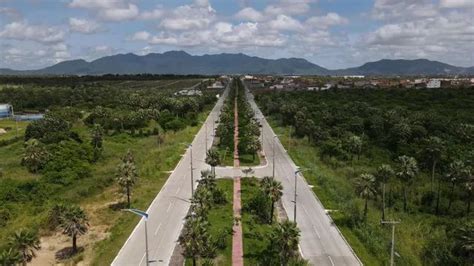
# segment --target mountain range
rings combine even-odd
[[[246,55],[241,53],[235,54],[224,53],[220,54],[198,56],[189,54],[183,51],[170,51],[163,53],[152,53],[141,56],[132,53],[107,56],[88,62],[82,59],[66,61],[44,68],[36,70],[26,70],[22,71],[9,69],[0,69],[0,75],[91,75],[114,74],[139,74],[143,73],[154,74],[201,74],[205,75],[226,74],[281,74],[304,75],[401,75],[453,75],[462,74],[470,75],[474,74],[474,67],[467,68],[454,66],[440,62],[425,59],[407,60],[395,60],[383,59],[378,61],[366,63],[358,67],[334,70],[330,70],[300,58],[268,59]]]

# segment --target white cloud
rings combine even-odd
[[[0,31],[0,37],[9,39],[33,41],[43,43],[55,43],[62,42],[65,36],[65,32],[59,28],[55,27],[51,27],[43,25],[31,25],[26,21],[21,21],[19,22],[13,22],[6,25],[2,31]]]
[[[74,8],[81,8],[88,9],[94,12],[96,12],[101,19],[109,21],[118,21],[131,20],[136,18],[139,14],[139,10],[137,6],[128,0],[73,0],[69,5],[69,7]]]
[[[348,21],[346,18],[342,17],[336,13],[334,13],[330,12],[324,16],[315,16],[310,18],[305,22],[310,26],[318,28],[325,29],[326,29],[331,26],[339,25],[343,25],[348,23]]]
[[[258,11],[250,7],[246,7],[238,12],[235,16],[236,18],[249,21],[256,22],[261,21],[265,18],[264,17],[261,12]]]
[[[278,15],[277,18],[268,22],[268,26],[273,30],[282,31],[299,31],[303,30],[303,25],[297,20],[291,17],[284,15]]]
[[[119,8],[104,9],[99,12],[100,17],[101,17],[106,20],[113,21],[119,21],[130,20],[136,18],[139,14],[139,10],[137,6],[133,4],[128,4],[128,6]]]
[[[151,35],[149,32],[145,31],[139,31],[141,32],[136,32],[130,39],[134,41],[148,41],[150,39]]]
[[[83,19],[77,18],[70,18],[69,21],[69,26],[72,32],[78,32],[86,34],[91,34],[100,31],[100,25],[96,22],[92,20]]]
[[[294,15],[307,13],[311,8],[310,4],[316,1],[310,0],[281,0],[276,3],[268,6],[264,10],[266,14],[273,15],[277,15],[281,14],[290,15]]]
[[[160,18],[164,15],[165,11],[159,8],[158,8],[151,11],[147,11],[143,12],[139,15],[140,18],[146,20],[155,20]]]
[[[374,5],[372,12],[372,16],[377,19],[386,20],[392,19],[403,20],[409,19],[410,20],[421,18],[432,17],[437,15],[438,13],[437,7],[433,4],[431,0],[375,0]]]
[[[167,13],[160,23],[160,27],[167,30],[175,30],[182,31],[196,29],[203,29],[208,28],[210,24],[214,21],[216,12],[212,7],[208,6],[205,7],[192,5],[184,5],[178,7]]]
[[[440,0],[440,6],[444,8],[473,8],[474,6],[474,1],[472,0]]]

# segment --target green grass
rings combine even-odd
[[[8,132],[5,134],[0,135],[0,141],[3,140],[8,140],[16,137],[17,135],[21,137],[24,133],[27,126],[29,122],[23,121],[19,121],[16,123],[15,121],[7,119],[1,119],[0,122],[0,128],[4,129]],[[18,134],[17,131],[17,124],[18,126]]]
[[[349,215],[343,212],[350,202],[356,202],[359,206],[363,206],[363,201],[355,195],[353,184],[354,180],[361,172],[375,172],[375,167],[383,163],[391,163],[390,159],[384,151],[378,148],[372,148],[359,160],[355,159],[353,163],[336,161],[324,162],[320,160],[317,148],[308,144],[306,139],[288,139],[288,129],[277,125],[275,121],[269,119],[275,133],[279,135],[282,143],[288,149],[288,153],[298,166],[308,170],[303,173],[308,183],[313,186],[313,190],[326,208],[339,210],[330,214],[347,240],[358,256],[365,265],[383,265],[389,263],[390,251],[391,227],[380,225],[381,214],[380,207],[380,199],[369,201],[369,211],[366,225],[353,228],[347,225],[346,220]],[[394,207],[386,209],[388,218],[403,221],[396,228],[396,250],[401,256],[396,258],[397,265],[423,265],[423,247],[433,234],[439,234],[444,232],[446,226],[439,226],[445,222],[449,222],[449,217],[437,217],[433,215],[419,212],[416,209],[408,213],[401,211],[401,199],[395,199]],[[421,180],[429,180],[425,173],[421,173],[416,182],[428,189],[429,183]],[[395,180],[393,187],[395,193],[400,192],[400,184]],[[411,201],[419,200],[421,194],[411,195]]]
[[[262,252],[270,245],[270,234],[272,230],[271,225],[262,223],[255,215],[243,210],[242,215],[243,238],[244,252],[244,265],[258,265],[262,256]],[[257,179],[253,178],[241,178],[241,194],[242,206],[244,206],[245,202],[249,202],[252,197],[260,190]]]
[[[234,165],[233,156],[233,151],[218,147],[218,150],[221,161],[221,165],[224,166],[232,166]],[[241,154],[243,155],[239,155],[240,165],[243,166],[258,166],[260,163],[260,159],[258,155],[252,156],[254,155],[248,154]]]
[[[258,166],[260,163],[260,159],[258,155],[256,153],[255,155],[249,154],[243,154],[241,155],[239,154],[240,165],[243,166]]]
[[[217,257],[213,261],[213,265],[218,266],[224,266],[232,264],[232,237],[233,215],[233,179],[219,179],[216,181],[218,189],[219,188],[226,192],[227,203],[222,205],[218,205],[214,204],[209,212],[208,216],[209,226],[210,224],[209,233],[212,239],[217,239],[221,232],[228,232],[227,236],[225,240],[226,249],[217,249]],[[186,265],[192,265],[192,259],[186,259]],[[202,262],[198,260],[198,265],[202,265]]]
[[[189,127],[175,133],[171,132],[165,133],[165,141],[159,147],[156,141],[156,137],[151,137],[145,138],[138,142],[133,143],[133,145],[121,145],[128,140],[120,139],[120,135],[116,138],[114,152],[117,156],[105,166],[97,170],[97,174],[106,177],[114,174],[116,167],[119,162],[119,157],[130,147],[135,155],[135,159],[140,178],[138,185],[134,189],[132,196],[132,203],[133,207],[141,209],[146,209],[159,192],[166,181],[169,175],[168,171],[172,170],[180,159],[184,149],[181,143],[191,142],[201,125],[194,127]],[[104,208],[101,212],[103,221],[110,224],[110,234],[108,238],[97,243],[94,248],[94,254],[93,265],[99,265],[110,264],[128,237],[139,220],[136,216],[118,211],[114,211],[109,208]],[[113,193],[101,194],[90,200],[110,201],[116,199],[117,196]],[[207,112],[200,115],[201,121],[207,114]],[[140,195],[140,197],[134,196],[135,195]]]

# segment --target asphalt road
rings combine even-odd
[[[184,219],[190,207],[191,189],[191,169],[190,165],[191,153],[191,149],[183,145],[183,152],[186,151],[176,167],[170,175],[167,181],[149,207],[147,211],[149,215],[147,223],[150,265],[168,265],[184,222]],[[220,98],[192,142],[192,148],[194,184],[194,189],[197,185],[197,181],[200,177],[200,171],[210,167],[205,163],[206,149],[206,137],[209,148],[213,140],[213,129],[214,123],[219,117],[221,108],[224,100],[230,88],[226,88],[223,97]],[[129,265],[146,265],[145,252],[145,229],[143,218],[137,225],[134,230],[125,243],[112,263],[112,265],[128,266]],[[128,215],[135,215],[131,213]]]
[[[296,223],[301,231],[300,246],[300,250],[304,258],[310,261],[311,265],[361,265],[361,263],[333,223],[320,201],[319,201],[302,175],[298,173],[297,178],[297,211]],[[293,220],[294,210],[294,175],[297,167],[289,156],[270,126],[267,122],[253,99],[253,95],[248,92],[247,96],[251,105],[262,124],[263,134],[263,148],[267,158],[267,165],[259,167],[255,167],[255,175],[259,177],[268,176],[272,176],[273,156],[273,144],[275,149],[275,178],[283,184],[283,193],[282,200],[283,206],[290,220]],[[216,172],[225,175],[225,171],[236,171],[231,169],[220,169]]]

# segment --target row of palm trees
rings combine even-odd
[[[4,266],[20,264],[25,265],[36,257],[36,252],[41,249],[40,240],[37,232],[22,229],[14,233],[8,240],[7,248],[0,252],[0,265],[6,265]],[[77,243],[77,238],[87,232],[89,226],[88,219],[83,209],[74,205],[66,205],[58,204],[52,208],[50,215],[50,221],[57,224],[54,226],[62,230],[62,233],[68,236],[72,239],[72,247],[69,253],[71,255],[76,254],[78,250]]]
[[[355,187],[358,195],[365,200],[364,211],[364,217],[367,218],[368,206],[368,200],[377,196],[381,192],[382,200],[381,219],[385,221],[386,215],[385,211],[386,201],[386,187],[390,180],[395,177],[402,183],[403,189],[403,211],[407,212],[408,190],[413,184],[415,178],[419,171],[418,164],[415,158],[403,155],[396,159],[397,166],[394,170],[389,164],[383,164],[379,166],[374,174],[366,173],[361,174],[355,181]],[[456,160],[449,164],[446,172],[444,178],[451,183],[450,194],[448,203],[447,212],[450,210],[454,196],[454,190],[457,184],[463,184],[468,194],[466,201],[466,212],[469,213],[470,209],[472,194],[472,190],[474,186],[474,182],[472,169],[461,161]],[[438,179],[438,188],[436,200],[436,215],[439,211],[441,184],[442,178]]]

